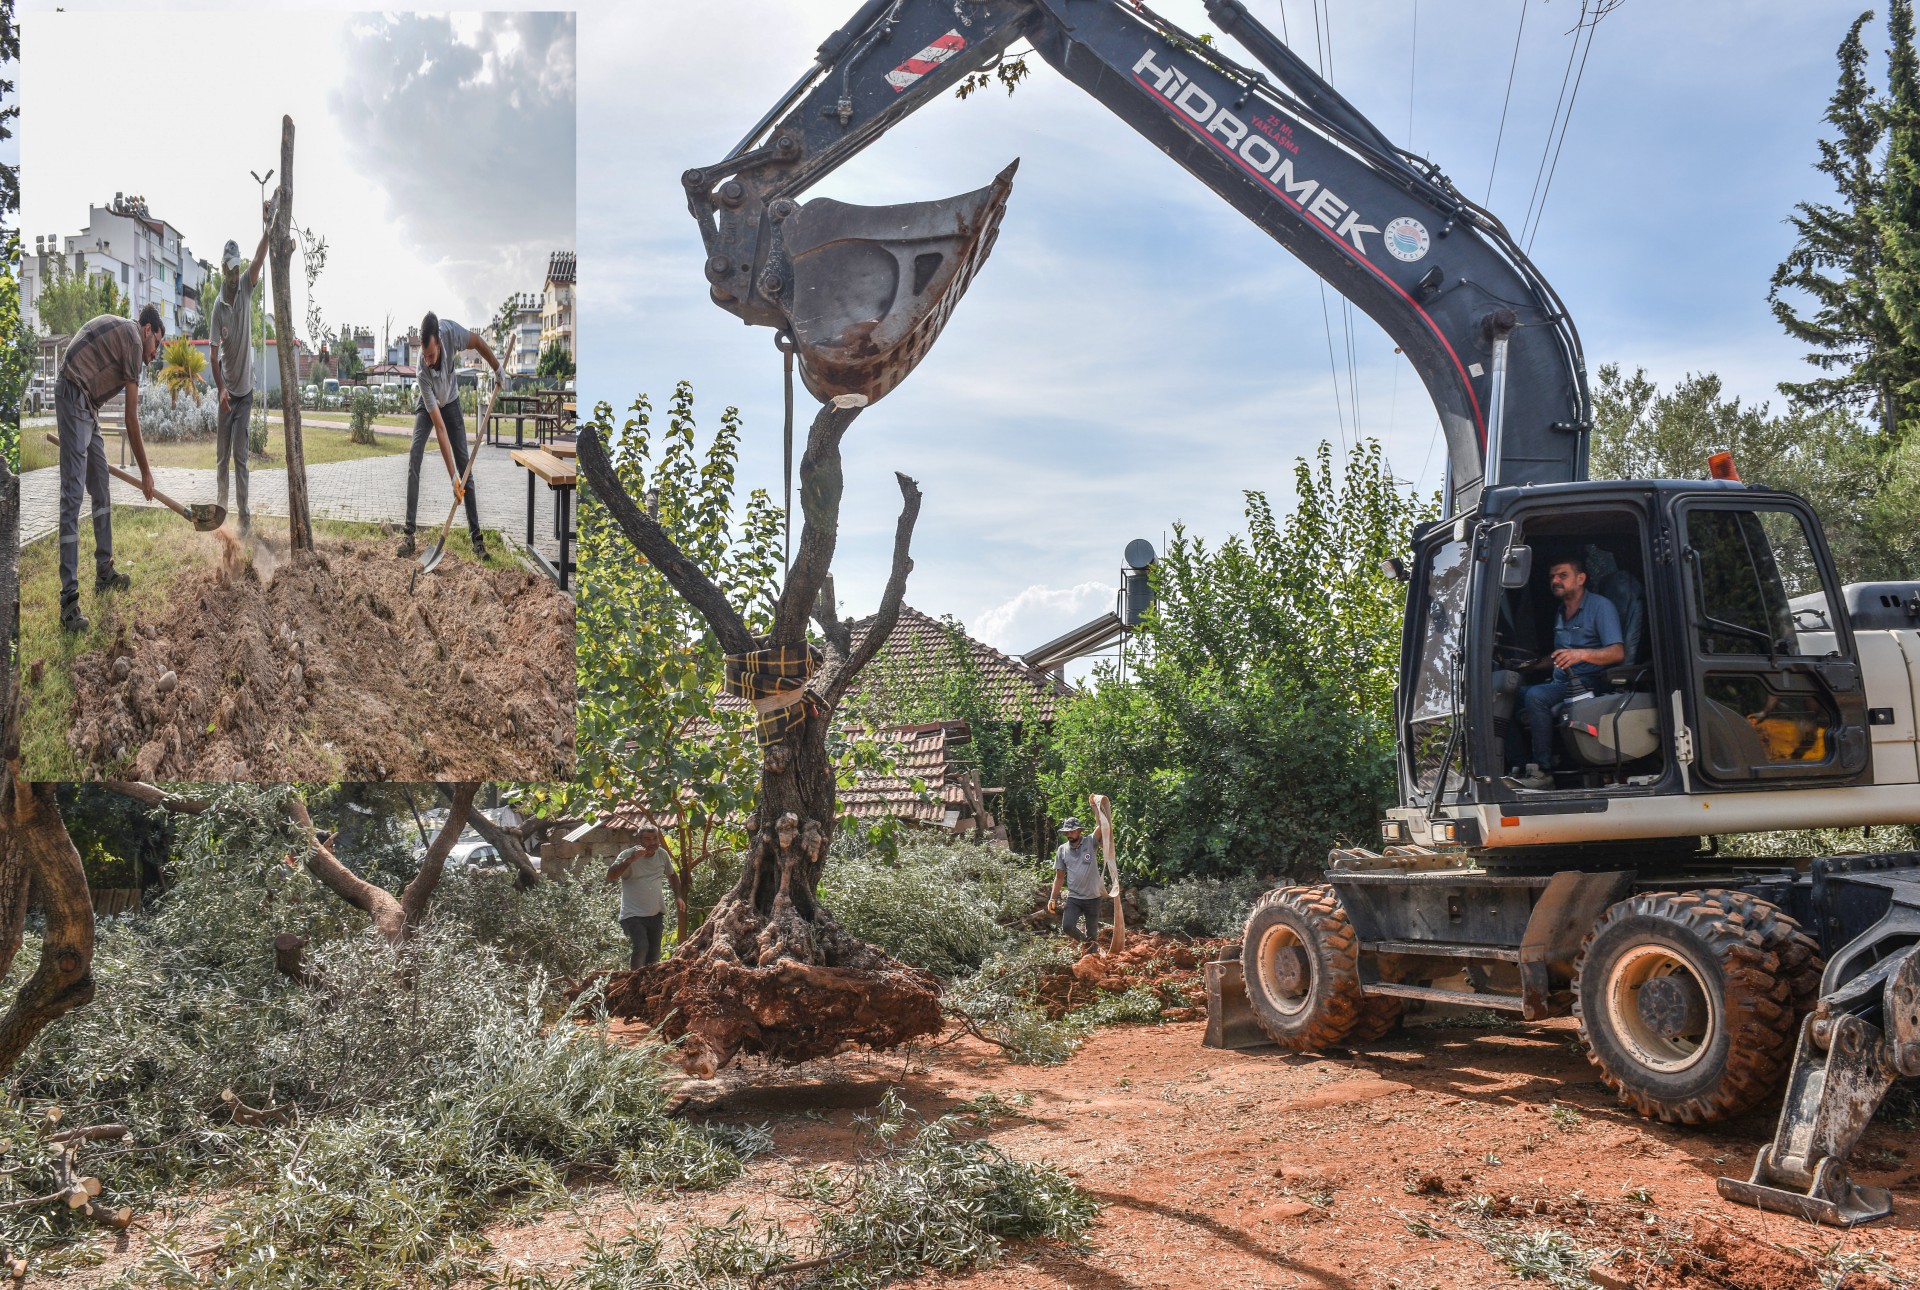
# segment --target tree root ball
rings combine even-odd
[[[857,1046],[889,1049],[941,1030],[940,986],[934,975],[875,954],[880,962],[856,968],[817,966],[782,959],[762,968],[709,957],[677,958],[636,970],[604,974],[607,1009],[613,1016],[647,1023],[662,1041],[679,1043],[679,1062],[688,1074],[708,1079],[744,1053],[787,1065],[826,1056]]]

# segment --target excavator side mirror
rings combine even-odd
[[[1526,545],[1508,545],[1501,561],[1501,584],[1504,589],[1513,590],[1524,589],[1530,582],[1533,553],[1531,547]]]

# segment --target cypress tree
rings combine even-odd
[[[1881,427],[1904,437],[1920,410],[1920,66],[1915,62],[1913,0],[1892,0],[1889,11],[1889,65],[1888,92],[1884,108],[1887,150],[1874,217],[1877,226],[1881,259],[1877,274],[1878,295],[1895,332],[1895,344],[1880,356],[1878,382],[1885,395]]]
[[[1855,20],[1839,48],[1840,80],[1825,117],[1837,137],[1819,140],[1820,159],[1815,168],[1835,183],[1836,203],[1800,202],[1788,220],[1798,235],[1792,250],[1773,275],[1768,296],[1774,315],[1789,334],[1812,348],[1806,361],[1830,374],[1803,382],[1782,382],[1779,389],[1801,407],[1870,411],[1884,420],[1890,407],[1880,368],[1882,355],[1898,345],[1898,337],[1876,288],[1880,259],[1880,235],[1875,211],[1881,196],[1876,154],[1886,129],[1882,105],[1867,76],[1863,29],[1875,15],[1869,10]],[[1803,313],[1795,307],[1794,291],[1811,298],[1812,312]]]

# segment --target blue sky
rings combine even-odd
[[[850,434],[838,586],[849,613],[870,612],[884,578],[897,502],[891,471],[918,477],[925,493],[908,601],[929,612],[956,614],[992,643],[1018,653],[1108,607],[1126,541],[1161,538],[1175,520],[1215,540],[1241,527],[1241,489],[1266,489],[1286,508],[1294,458],[1355,432],[1355,408],[1337,410],[1317,278],[1102,108],[1037,61],[1021,91],[931,104],[813,192],[865,203],[939,198],[979,186],[1016,155],[1022,164],[997,248],[929,359]],[[1852,4],[1626,0],[1599,28],[1532,253],[1582,328],[1589,362],[1643,366],[1661,381],[1717,370],[1733,392],[1762,401],[1805,367],[1768,313],[1765,281],[1791,242],[1783,217],[1824,187],[1811,165]],[[746,416],[745,480],[779,489],[781,372],[768,330],[745,327],[707,301],[697,229],[686,213],[678,174],[719,158],[808,63],[814,46],[852,12],[854,0],[711,0],[583,9],[579,141],[583,398],[624,406],[643,389],[661,404],[677,379],[692,380],[708,426],[732,403]],[[1434,158],[1471,197],[1486,195],[1521,0],[1323,0],[1330,16],[1334,83],[1393,138]],[[1564,70],[1578,0],[1530,0],[1490,205],[1515,227],[1527,206]],[[1383,440],[1396,473],[1430,489],[1439,481],[1432,412],[1415,378],[1377,326],[1353,313],[1358,431]],[[1287,0],[1284,14],[1296,48],[1313,61],[1312,0]],[[1190,31],[1210,30],[1198,0],[1170,0],[1157,8]],[[1255,15],[1279,31],[1281,0],[1249,0]],[[1339,299],[1329,291],[1340,368],[1347,366]]]

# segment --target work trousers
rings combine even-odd
[[[433,422],[429,412],[422,408],[417,414],[410,448],[405,532],[410,535],[415,533],[420,480],[424,453],[427,444],[433,436]],[[461,406],[457,398],[440,407],[457,473],[465,475],[468,461],[468,445]],[[474,479],[469,478],[465,495],[465,507],[471,535],[477,540],[481,535]]]
[[[1095,943],[1100,922],[1100,908],[1103,901],[1102,897],[1085,898],[1068,895],[1064,897],[1062,909],[1061,935],[1076,936],[1089,944]],[[1076,931],[1076,926],[1084,922],[1084,932]]]
[[[1532,762],[1544,771],[1551,770],[1553,758],[1553,735],[1552,724],[1555,707],[1566,701],[1573,689],[1569,681],[1552,679],[1527,687],[1523,693],[1522,704],[1526,726],[1529,736]]]
[[[110,474],[96,413],[83,389],[65,378],[57,383],[55,403],[59,454],[59,570],[62,606],[78,602],[78,571],[80,507],[83,491],[92,501],[96,573],[103,577],[114,568],[110,502]]]
[[[244,531],[250,524],[248,500],[249,488],[250,426],[254,394],[230,396],[228,410],[219,414],[216,441],[217,504],[224,509],[228,499],[228,466],[231,458],[239,525]]]
[[[664,913],[652,915],[638,915],[622,917],[619,921],[631,944],[630,970],[658,962],[661,956],[664,931]]]

